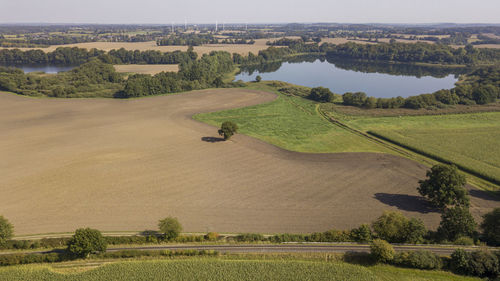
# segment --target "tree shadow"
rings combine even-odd
[[[215,143],[218,142],[224,141],[224,138],[212,137],[202,137],[201,140],[205,142]]]
[[[424,213],[439,212],[439,209],[433,207],[424,197],[402,194],[376,193],[374,197],[381,202],[387,205],[396,207],[401,210],[415,212]]]
[[[496,191],[492,191],[490,192],[474,189],[470,189],[469,192],[470,196],[485,200],[494,201],[500,201],[500,192]]]

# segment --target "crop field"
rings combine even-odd
[[[371,131],[381,136],[430,155],[452,162],[485,176],[500,182],[500,148],[497,143],[500,138],[500,112],[424,116],[376,117],[351,117],[351,120],[343,120],[346,124],[363,131]]]
[[[4,161],[0,162],[0,213],[13,222],[17,235],[54,232],[69,232],[79,227],[90,226],[104,231],[156,229],[157,220],[169,215],[178,217],[187,232],[217,231],[223,233],[248,232],[274,233],[279,232],[309,232],[351,228],[372,221],[386,209],[399,209],[407,215],[422,218],[428,227],[436,227],[439,222],[439,214],[430,210],[417,194],[418,180],[424,178],[427,167],[407,159],[384,153],[385,149],[340,129],[322,118],[315,110],[315,105],[304,99],[279,97],[269,92],[241,89],[218,89],[129,100],[103,99],[66,99],[30,98],[8,94],[0,94],[0,153]],[[223,120],[235,120],[243,133],[257,138],[238,134],[229,141],[222,142],[215,127],[191,119],[197,113],[212,112],[245,106],[253,107],[201,115],[196,118],[217,125]],[[472,199],[474,215],[479,216],[500,204],[477,190]],[[332,154],[316,152],[342,152],[354,152]]]
[[[130,64],[126,65],[114,65],[115,70],[118,72],[126,73],[130,73],[147,74],[154,75],[161,72],[177,72],[179,68],[178,65],[174,64],[156,65],[143,65],[133,64]]]
[[[156,41],[151,41],[147,42],[92,42],[73,44],[59,45],[55,45],[44,48],[17,48],[23,50],[40,49],[46,52],[50,52],[60,47],[76,47],[90,49],[94,48],[106,51],[123,48],[127,50],[138,50],[142,51],[149,50],[155,50],[165,52],[170,52],[178,50],[183,51],[187,50],[189,46],[157,46]],[[194,51],[201,55],[210,53],[212,51],[226,51],[230,53],[238,53],[242,55],[246,55],[250,52],[256,54],[261,50],[266,49],[270,46],[266,46],[267,39],[258,39],[253,45],[245,44],[208,44],[194,47]]]
[[[463,277],[441,271],[434,271],[402,269],[389,266],[377,266],[367,267],[339,262],[328,262],[273,260],[225,260],[201,258],[203,259],[133,261],[110,263],[94,268],[79,270],[73,268],[73,272],[67,269],[62,269],[72,273],[61,273],[61,268],[57,268],[47,265],[34,265],[0,268],[0,280],[31,280],[35,281],[80,280],[165,280],[354,280],[358,281],[375,280],[480,280],[475,278]]]

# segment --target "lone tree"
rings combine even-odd
[[[259,75],[257,75],[255,80],[256,82],[260,82],[262,79],[263,78]]]
[[[465,176],[459,172],[455,165],[449,165],[439,164],[432,167],[430,171],[427,172],[427,180],[419,181],[420,186],[417,188],[420,194],[425,197],[435,206],[441,209],[444,209],[448,207],[459,206],[469,206],[469,199],[467,190],[464,187],[466,183]]]
[[[4,243],[13,236],[13,227],[11,223],[5,218],[2,216],[0,216],[0,245]]]
[[[441,217],[441,221],[439,226],[437,232],[441,238],[450,241],[454,241],[460,237],[471,237],[474,235],[476,228],[476,223],[473,217],[469,211],[468,207],[459,206],[447,209],[442,213]]]
[[[160,230],[164,235],[165,239],[168,240],[174,239],[179,236],[180,232],[182,231],[182,227],[180,223],[177,219],[177,218],[172,217],[168,217],[164,219],[159,221],[159,225],[158,225]]]
[[[223,136],[225,141],[229,139],[236,133],[237,133],[238,127],[236,124],[230,121],[226,121],[222,123],[221,127],[222,128],[218,130],[219,135]]]
[[[72,254],[78,257],[87,258],[91,253],[96,252],[104,252],[107,247],[107,243],[99,230],[87,228],[76,229],[75,233],[68,243],[68,251]]]
[[[483,216],[483,221],[481,227],[483,231],[483,235],[484,239],[489,245],[496,246],[500,246],[500,208],[496,208]]]

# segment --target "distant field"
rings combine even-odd
[[[397,268],[390,266],[375,266],[367,267],[339,262],[268,260],[226,260],[203,258],[199,259],[175,260],[153,260],[118,262],[102,265],[98,267],[90,265],[86,268],[82,267],[57,268],[49,265],[31,265],[0,268],[0,279],[14,281],[20,280],[49,281],[66,280],[70,281],[89,280],[99,281],[126,280],[249,280],[340,280],[346,281],[351,280],[355,281],[376,280],[423,280],[454,280],[458,281],[473,280],[480,280],[476,278],[464,277],[441,271],[415,270]]]
[[[492,112],[488,113],[482,113],[424,116],[380,117],[345,117],[343,121],[353,127],[365,131],[372,131],[380,135],[408,146],[442,158],[458,164],[500,181],[500,147],[498,142],[500,138],[500,112]]]
[[[184,51],[188,50],[188,46],[157,46],[155,41],[151,41],[149,42],[91,42],[74,44],[60,45],[53,45],[47,48],[17,48],[22,50],[39,49],[49,52],[54,50],[59,47],[76,47],[90,49],[94,48],[107,51],[117,49],[124,48],[128,50],[139,50],[143,51],[148,50],[156,50],[164,52],[170,52],[178,50]],[[200,55],[209,53],[212,51],[226,51],[232,53],[238,53],[242,55],[246,55],[250,52],[256,54],[261,50],[268,48],[268,47],[265,43],[269,40],[265,39],[260,39],[255,41],[257,43],[251,45],[247,44],[208,44],[194,47],[194,51]]]
[[[162,72],[177,72],[179,69],[178,65],[174,64],[158,65],[146,65],[131,64],[127,65],[114,65],[114,67],[117,72],[128,73],[149,74],[153,75]]]

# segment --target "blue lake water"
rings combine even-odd
[[[235,80],[254,81],[257,75],[261,76],[263,80],[277,80],[310,87],[315,87],[320,86],[329,88],[332,92],[340,94],[347,92],[364,92],[369,96],[387,98],[400,96],[405,97],[426,93],[431,93],[441,89],[451,89],[458,80],[457,75],[450,73],[443,73],[442,69],[436,71],[440,74],[436,75],[429,74],[429,68],[422,69],[422,67],[413,66],[387,65],[387,70],[380,66],[374,69],[372,64],[367,63],[360,69],[359,64],[351,69],[343,63],[342,68],[333,63],[327,61],[318,59],[311,62],[285,62],[273,68],[261,70],[257,69],[249,70],[242,69],[241,73],[236,76]]]
[[[41,65],[43,66],[37,65],[33,66],[27,65],[22,65],[18,66],[13,66],[22,69],[25,73],[36,72],[44,72],[48,74],[55,74],[61,72],[68,71],[76,67],[74,66],[61,66]]]

